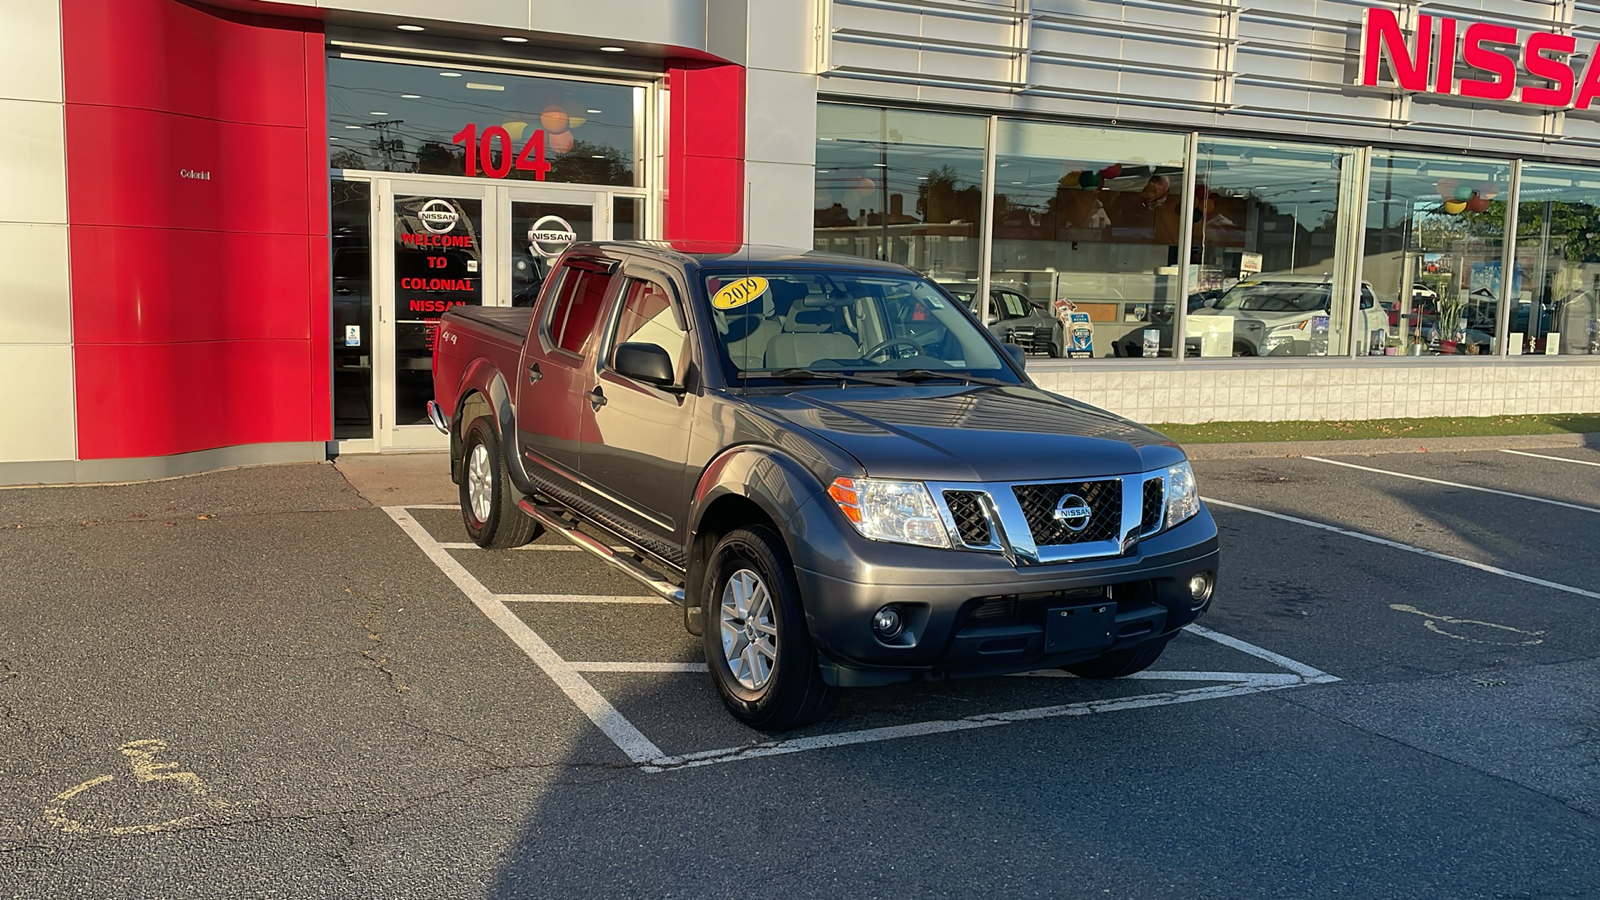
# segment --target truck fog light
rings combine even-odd
[[[1211,598],[1214,588],[1214,574],[1208,571],[1194,575],[1189,582],[1189,587],[1194,607],[1203,606]]]
[[[904,630],[904,623],[898,610],[893,605],[883,607],[875,613],[872,620],[873,628],[879,638],[886,640],[896,637]]]

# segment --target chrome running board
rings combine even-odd
[[[622,556],[604,543],[576,529],[556,515],[538,505],[528,498],[523,498],[518,505],[522,511],[551,531],[565,538],[578,547],[587,551],[618,570],[640,582],[656,594],[681,607],[685,604],[685,594],[682,589],[668,582],[633,560]]]

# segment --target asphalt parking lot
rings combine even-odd
[[[394,495],[359,490],[333,465],[242,470],[143,485],[0,492],[0,897],[957,896],[1582,898],[1600,896],[1600,503],[1600,446],[1465,452],[1200,460],[1195,468],[1223,535],[1223,567],[1215,609],[1141,677],[1105,684],[1047,674],[851,691],[827,721],[792,735],[759,736],[723,714],[678,611],[554,538],[502,553],[470,546],[438,480]]]

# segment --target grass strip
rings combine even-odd
[[[1268,422],[1216,422],[1196,424],[1161,424],[1150,426],[1181,444],[1230,443],[1400,438],[1470,437],[1572,433],[1600,433],[1600,414],[1542,414],[1537,415],[1477,417],[1456,417]]]

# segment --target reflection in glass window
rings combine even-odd
[[[1516,269],[1517,290],[1506,298],[1511,302],[1509,337],[1511,353],[1558,355],[1600,355],[1600,170],[1529,164],[1523,168],[1519,200]]]
[[[1364,274],[1388,323],[1385,352],[1398,355],[1488,354],[1498,352],[1497,327],[1499,302],[1507,296],[1518,297],[1523,289],[1517,277],[1503,278],[1502,267],[1509,163],[1504,161],[1411,155],[1379,151],[1373,154],[1369,187]]]
[[[1337,262],[1341,221],[1340,199],[1342,183],[1352,176],[1353,150],[1309,145],[1208,139],[1200,141],[1197,162],[1193,269],[1187,306],[1187,353],[1191,356],[1321,356],[1346,354],[1351,291]],[[1384,313],[1369,303],[1360,312],[1358,353],[1382,352],[1388,324]]]
[[[331,239],[333,382],[334,438],[339,439],[364,439],[373,437],[372,353],[372,298],[370,230],[371,184],[334,179],[331,183]]]
[[[988,121],[981,117],[822,104],[818,109],[818,127],[814,243],[817,250],[897,262],[941,280],[967,281],[978,278],[980,223],[983,212],[983,163]]]
[[[1018,341],[1033,351],[1059,356],[1172,356],[1172,317],[1182,278],[1177,259],[1183,239],[1182,208],[1186,139],[1181,135],[1002,120],[999,124],[993,212],[992,283],[1015,290],[1056,316],[1048,341],[1040,328]]]
[[[675,373],[680,371],[679,367],[687,341],[687,334],[681,325],[667,289],[661,285],[645,280],[634,280],[629,282],[612,343],[612,352],[622,343],[642,343],[653,344],[667,351]]]
[[[638,186],[639,137],[634,126],[636,106],[643,103],[643,89],[629,86],[331,57],[327,63],[330,168],[430,174],[486,177],[623,186]]]

